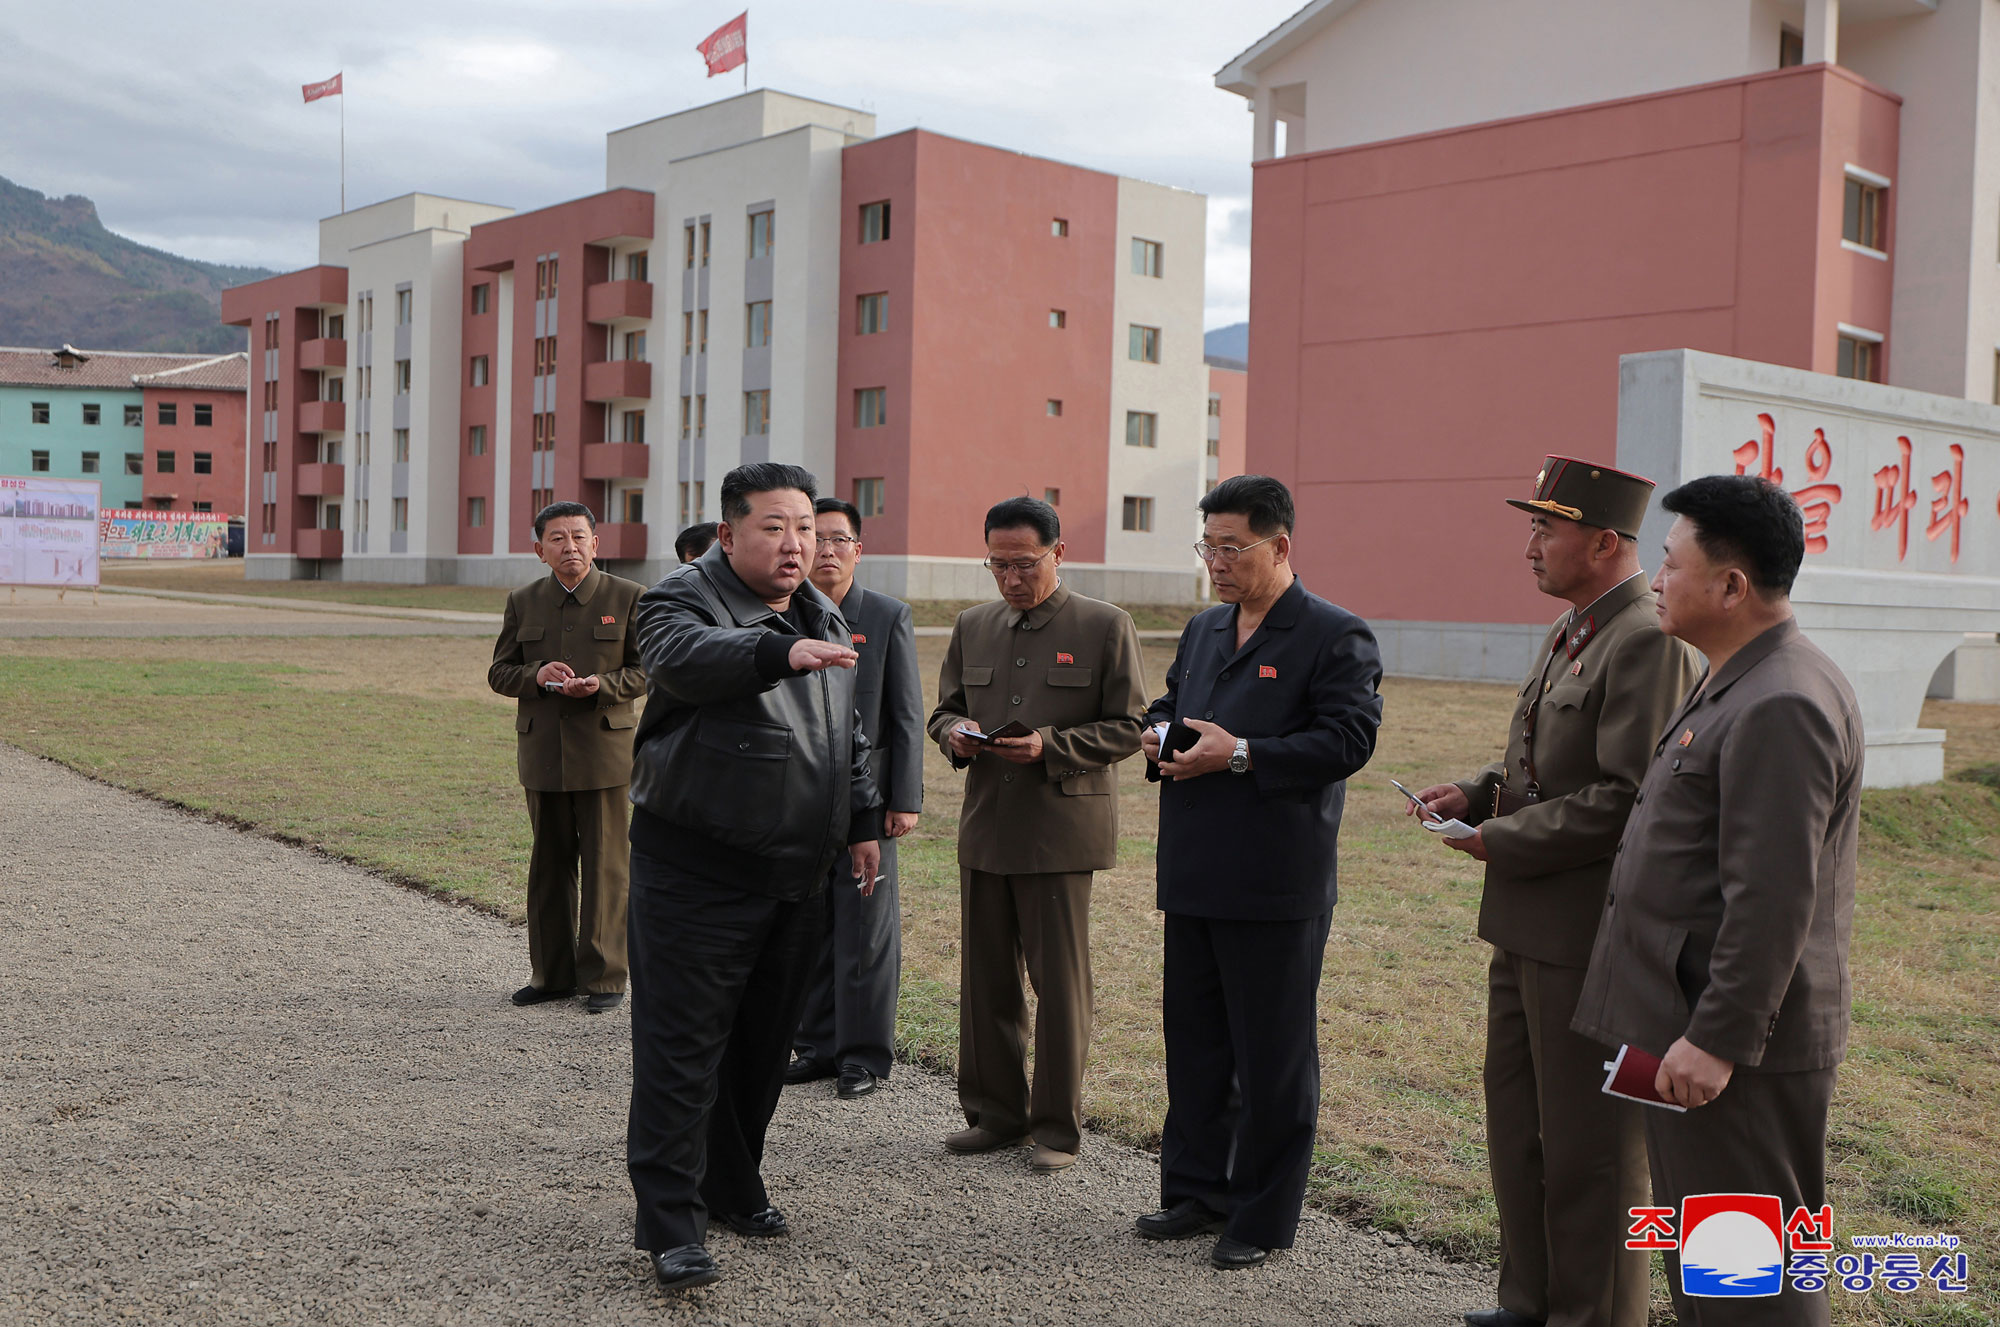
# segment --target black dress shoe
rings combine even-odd
[[[1462,1316],[1468,1327],[1544,1327],[1545,1319],[1532,1317],[1499,1307],[1489,1309],[1468,1311]]]
[[[868,1069],[857,1066],[844,1066],[839,1073],[837,1088],[837,1096],[843,1099],[859,1098],[873,1092],[881,1080]]]
[[[623,992],[601,992],[588,995],[585,1002],[585,1010],[591,1014],[598,1014],[610,1011],[620,1006],[625,998]]]
[[[664,1290],[681,1290],[710,1284],[720,1279],[721,1271],[702,1244],[690,1244],[650,1254],[656,1277]]]
[[[530,985],[520,988],[511,995],[511,1002],[517,1006],[528,1006],[545,1002],[566,999],[574,995],[574,988],[546,989]]]
[[[1212,1265],[1219,1269],[1236,1270],[1254,1267],[1265,1262],[1269,1253],[1267,1249],[1239,1241],[1225,1235],[1219,1237],[1210,1257]]]
[[[1185,1199],[1167,1208],[1138,1217],[1135,1221],[1136,1231],[1145,1238],[1164,1241],[1186,1239],[1199,1234],[1220,1231],[1227,1218],[1196,1199]]]
[[[767,1237],[788,1235],[788,1223],[783,1213],[774,1207],[767,1207],[761,1211],[749,1214],[717,1213],[716,1217],[737,1234],[746,1237]]]
[[[784,1080],[787,1085],[795,1085],[835,1076],[839,1071],[837,1065],[815,1058],[801,1057],[792,1060],[785,1069]]]

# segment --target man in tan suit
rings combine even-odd
[[[630,619],[642,586],[594,568],[597,539],[590,510],[581,503],[557,502],[536,516],[534,550],[553,573],[509,594],[488,680],[495,692],[517,698],[517,757],[534,835],[526,893],[532,981],[511,996],[522,1006],[568,997],[582,984],[587,1012],[602,1013],[621,1004],[626,982],[627,833],[633,738],[646,681]]]
[[[1804,556],[1803,516],[1786,492],[1755,476],[1700,477],[1666,495],[1661,504],[1676,516],[1655,583],[1662,629],[1706,653],[1709,671],[1662,730],[1619,849],[1574,1026],[1606,1047],[1625,1045],[1661,1058],[1653,1086],[1686,1113],[1644,1112],[1654,1204],[1679,1208],[1689,1194],[1775,1195],[1785,1223],[1802,1207],[1816,1214],[1825,1203],[1825,1134],[1837,1065],[1844,1056],[1850,1019],[1849,943],[1852,923],[1864,737],[1860,709],[1848,681],[1793,621],[1788,593]],[[1677,1221],[1683,1254],[1666,1253],[1669,1286],[1681,1325],[1828,1323],[1828,1294],[1736,1280],[1773,1298],[1721,1298],[1688,1253],[1690,1230]],[[1774,1239],[1769,1262],[1784,1262]]]
[[[1495,947],[1490,967],[1485,1085],[1489,1159],[1501,1229],[1498,1307],[1464,1314],[1469,1327],[1645,1327],[1650,1274],[1645,1252],[1623,1249],[1628,1209],[1644,1201],[1646,1174],[1640,1107],[1602,1095],[1601,1048],[1570,1029],[1616,848],[1660,728],[1693,684],[1699,665],[1691,649],[1660,631],[1638,559],[1636,536],[1655,485],[1602,464],[1550,456],[1529,500],[1508,500],[1532,517],[1526,555],[1540,591],[1573,606],[1550,627],[1521,690],[1504,758],[1461,783],[1436,785],[1418,794],[1435,813],[1480,827],[1471,839],[1443,841],[1487,864],[1478,935]]]
[[[1147,699],[1136,629],[1123,609],[1074,593],[1059,582],[1063,548],[1055,508],[1026,497],[1001,501],[986,516],[987,561],[1004,599],[966,610],[954,626],[928,731],[967,777],[959,834],[961,877],[961,1024],[958,1093],[969,1126],[944,1140],[951,1150],[974,1154],[1033,1140],[1032,1167],[1049,1172],[1074,1164],[1081,1136],[1081,1086],[1094,1012],[1087,922],[1093,871],[1114,866],[1118,845],[1115,764],[1138,752]],[[1021,978],[1023,962],[1037,997],[1034,1039],[1036,1070],[1031,1091],[1025,1065],[1026,1010]]]

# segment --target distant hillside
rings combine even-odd
[[[223,353],[244,348],[243,330],[218,325],[221,290],[274,275],[261,268],[236,267],[189,260],[138,244],[104,229],[92,201],[82,196],[50,198],[0,177],[0,346],[53,347],[64,343],[104,349]]]
[[[1208,331],[1204,339],[1204,352],[1206,358],[1217,361],[1229,361],[1230,367],[1241,367],[1247,363],[1248,339],[1248,323],[1238,323]]]

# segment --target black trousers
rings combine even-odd
[[[887,1078],[891,1070],[900,978],[900,911],[896,857],[897,841],[885,838],[881,841],[883,878],[871,896],[864,897],[855,886],[850,856],[843,852],[830,870],[824,901],[828,931],[812,967],[802,1017],[792,1046],[799,1057],[864,1068],[879,1078]]]
[[[1263,1248],[1289,1248],[1295,1240],[1316,1134],[1319,1099],[1317,996],[1331,914],[1295,921],[1237,921],[1166,914],[1163,1007],[1169,1102],[1162,1143],[1162,1201],[1167,1206],[1192,1198],[1228,1215],[1227,1235]]]
[[[635,1247],[656,1251],[704,1241],[709,1211],[752,1213],[771,1205],[760,1172],[765,1133],[779,1098],[792,1035],[797,1027],[807,972],[824,926],[824,901],[816,896],[791,903],[692,878],[634,846],[632,855],[628,940],[631,968],[633,1083],[628,1123],[628,1168],[637,1204]]]

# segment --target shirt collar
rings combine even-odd
[[[1572,609],[1565,632],[1581,623],[1601,614],[1602,621],[1607,622],[1619,611],[1638,598],[1645,588],[1644,570],[1634,573],[1604,592],[1581,610]]]
[[[1043,626],[1057,614],[1066,603],[1071,593],[1059,578],[1055,590],[1039,604],[1023,612],[1013,612],[1008,623],[1010,629],[1022,629],[1035,630]]]

